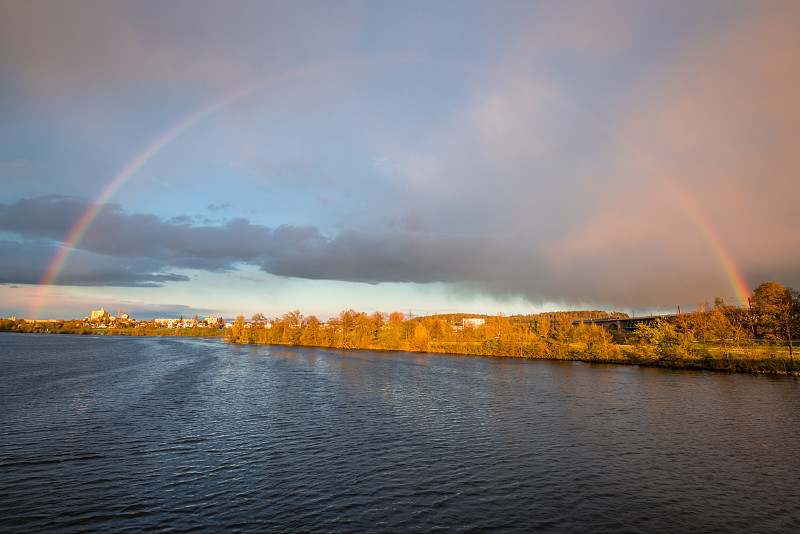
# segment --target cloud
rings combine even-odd
[[[417,215],[409,214],[396,219],[389,220],[387,224],[389,228],[399,227],[411,232],[421,232],[426,229],[424,221]]]
[[[570,255],[562,252],[550,258],[546,247],[535,248],[515,233],[497,234],[469,232],[454,234],[398,230],[344,230],[333,236],[325,236],[315,227],[282,226],[271,229],[239,218],[218,226],[191,226],[145,214],[126,214],[117,204],[106,205],[67,263],[59,279],[60,284],[149,286],[189,280],[180,270],[189,269],[235,273],[238,265],[249,264],[276,276],[323,280],[334,280],[374,284],[386,282],[426,283],[441,282],[503,296],[520,295],[534,302],[561,300],[567,301],[640,302],[643,295],[652,300],[654,293],[666,300],[668,294],[686,297],[687,291],[703,293],[709,283],[713,285],[717,267],[680,266],[655,239],[648,248],[633,245],[611,250],[610,256],[626,253],[631,265],[596,258],[591,265],[564,260]],[[0,230],[16,232],[20,241],[0,242],[2,283],[37,283],[57,249],[51,237],[64,231],[63,217],[73,217],[87,210],[90,204],[75,198],[48,196],[24,199],[12,204],[0,204]],[[13,221],[14,215],[23,213],[37,224],[26,227]]]
[[[212,203],[207,206],[208,211],[217,211],[225,209],[230,207],[231,206],[230,202],[225,202],[218,204]]]
[[[639,80],[616,84],[614,99],[599,90],[591,107],[572,99],[584,89],[564,84],[565,76],[542,76],[541,63],[553,59],[556,48],[564,66],[618,73],[622,59],[640,60],[627,51],[616,56],[612,51],[642,32],[629,27],[623,41],[615,42],[612,34],[602,54],[590,53],[577,41],[569,53],[557,45],[560,27],[516,43],[496,85],[476,94],[469,111],[431,131],[427,152],[389,145],[381,149],[395,155],[393,170],[408,178],[408,188],[386,207],[392,221],[400,219],[393,206],[412,206],[429,231],[502,235],[506,240],[490,274],[471,277],[495,294],[522,294],[534,300],[543,298],[618,303],[687,303],[734,293],[726,270],[741,270],[751,289],[762,280],[776,279],[795,286],[800,283],[800,223],[795,199],[800,198],[800,154],[795,147],[800,136],[800,101],[794,96],[800,86],[800,38],[795,30],[800,11],[796,3],[776,3],[764,8],[723,9],[725,22],[709,22],[706,9],[681,22],[684,39],[641,42],[652,54]],[[582,77],[589,88],[612,77]],[[616,117],[612,121],[591,110],[601,108]],[[586,65],[589,56],[599,65]]]
[[[387,282],[419,282],[476,280],[480,271],[489,269],[479,258],[486,251],[490,258],[500,252],[487,236],[421,234],[403,231],[386,233],[346,230],[333,237],[326,237],[315,227],[282,226],[271,228],[252,224],[244,219],[235,219],[218,226],[194,226],[145,214],[126,214],[119,205],[107,204],[101,211],[78,245],[79,249],[70,259],[69,265],[75,264],[74,268],[62,274],[61,283],[92,283],[92,276],[95,284],[160,282],[183,279],[174,275],[155,273],[170,268],[186,268],[220,272],[235,270],[237,264],[246,263],[259,266],[266,272],[282,276],[374,283]],[[34,283],[41,275],[41,269],[30,269],[31,265],[47,265],[56,248],[53,242],[65,234],[65,221],[75,221],[92,205],[79,199],[51,195],[24,199],[11,204],[0,204],[0,229],[17,234],[24,242],[4,241],[5,282]],[[476,259],[468,263],[453,260],[473,255]],[[119,270],[122,264],[130,265],[131,270]]]
[[[800,14],[798,3],[776,3],[767,8],[749,11],[724,28],[696,37],[668,62],[653,68],[649,89],[635,96],[619,123],[620,146],[629,152],[626,165],[617,167],[617,172],[602,174],[605,187],[592,197],[602,208],[550,250],[567,265],[586,263],[604,269],[630,261],[644,272],[657,274],[656,280],[692,281],[692,285],[707,284],[720,292],[727,290],[714,280],[714,273],[732,267],[741,271],[753,289],[760,281],[778,279],[795,286],[800,282],[800,221],[795,200],[800,197],[800,180],[796,179],[800,161],[797,143],[800,138],[800,103],[796,97],[800,82],[800,37],[796,30]],[[724,248],[730,259],[716,257],[714,247]]]
[[[14,159],[16,160],[4,161],[0,161],[0,176],[7,175],[16,178],[30,174],[40,172],[47,169],[47,165],[40,161],[25,159]]]
[[[337,58],[350,67],[294,79],[203,125],[218,134],[183,138],[185,154],[229,145],[207,158],[234,164],[204,169],[205,160],[175,157],[174,168],[151,161],[153,175],[173,183],[183,202],[134,212],[120,204],[105,204],[65,267],[60,283],[137,285],[186,280],[190,269],[235,275],[243,264],[277,276],[368,283],[449,283],[467,291],[523,296],[529,300],[642,304],[690,303],[731,293],[725,269],[737,266],[753,286],[765,278],[800,285],[800,223],[795,203],[799,197],[800,70],[797,3],[659,5],[638,2],[483,5],[442,32],[430,22],[411,33],[386,21],[396,14],[409,24],[418,16],[358,6],[318,26],[307,5],[237,4],[228,12],[208,3],[196,10],[172,3],[155,22],[144,23],[149,9],[130,4],[81,3],[79,10],[59,4],[8,2],[0,6],[0,86],[36,98],[73,110],[63,122],[72,127],[75,94],[109,94],[114,104],[158,125],[174,96],[195,87],[221,95],[244,83]],[[57,246],[91,205],[81,198],[50,195],[8,200],[0,206],[4,280],[17,283],[39,279]],[[402,57],[410,51],[454,53],[407,63],[353,66],[351,52],[374,53],[368,44]],[[95,111],[99,138],[122,129],[102,111]],[[133,93],[152,95],[161,107],[151,117],[149,106],[126,105]],[[220,223],[188,215],[204,208],[231,216]],[[182,165],[197,165],[190,190],[182,190]],[[27,154],[11,154],[6,170],[24,171]],[[237,199],[238,212],[219,199],[220,185]],[[450,63],[463,45],[478,54]],[[75,185],[54,167],[52,183]],[[92,151],[109,154],[93,145],[76,161],[94,161]],[[447,4],[427,21],[457,13]]]
[[[223,9],[211,2],[175,2],[159,7],[157,18],[148,4],[80,0],[69,5],[56,1],[31,2],[11,0],[0,3],[0,72],[5,79],[14,79],[21,89],[41,98],[56,100],[79,93],[88,85],[98,92],[115,91],[134,85],[184,90],[194,87],[215,90],[249,82],[272,70],[284,68],[289,61],[300,63],[329,54],[350,42],[354,21],[345,10],[319,4],[312,6],[295,6],[254,2],[232,2]]]
[[[70,228],[65,222],[74,224],[90,206],[86,201],[76,198],[59,195],[45,195],[31,198],[23,198],[12,204],[0,204],[0,229],[29,237],[44,238],[63,240]]]
[[[90,286],[158,287],[167,282],[184,282],[190,280],[186,275],[160,271],[165,267],[143,259],[124,259],[95,254],[85,251],[74,251],[59,276],[58,283],[63,285]],[[44,279],[45,271],[58,251],[56,246],[39,242],[22,243],[10,241],[0,241],[0,284],[38,284]]]
[[[240,280],[263,283],[270,281],[269,277],[261,276],[256,276],[239,273],[227,273],[226,276]]]

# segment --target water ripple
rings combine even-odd
[[[47,336],[0,334],[0,511],[0,531],[83,532],[87,531],[396,532],[550,531],[557,532],[800,531],[800,449],[800,388],[796,379],[481,358],[224,345],[215,340]]]

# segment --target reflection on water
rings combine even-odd
[[[229,345],[213,340],[18,335],[0,333],[0,395],[3,423],[0,429],[0,530],[84,531],[101,529],[338,531],[479,531],[493,529],[516,531],[734,531],[793,532],[800,530],[800,438],[800,386],[796,379],[557,362],[540,362],[438,355]]]

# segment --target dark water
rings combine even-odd
[[[394,353],[232,346],[209,340],[0,334],[0,531],[121,531],[422,532],[544,531],[563,532],[800,532],[800,385],[796,379],[563,363]]]

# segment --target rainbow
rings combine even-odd
[[[662,175],[663,180],[688,214],[694,221],[710,246],[723,270],[740,304],[745,306],[749,301],[749,285],[719,236],[708,220],[690,199],[688,195],[667,175]]]
[[[108,200],[140,169],[152,158],[183,133],[197,123],[221,109],[249,95],[266,86],[270,82],[263,82],[257,85],[248,85],[233,92],[194,113],[163,133],[142,150],[119,171],[72,227],[48,266],[39,284],[40,289],[35,298],[29,315],[36,320],[44,304],[50,288],[56,283],[69,257],[83,238]],[[293,73],[271,82],[276,84],[283,79],[290,79]]]
[[[220,110],[257,92],[278,84],[326,70],[333,70],[346,66],[392,62],[397,63],[419,63],[423,61],[415,58],[398,57],[378,59],[350,59],[310,65],[289,71],[237,89],[195,112],[163,133],[142,150],[120,170],[81,216],[71,229],[46,269],[38,284],[39,290],[33,299],[28,316],[36,320],[44,306],[50,289],[57,281],[69,257],[83,238],[106,203],[128,180],[152,158],[179,136],[199,122]]]
[[[193,114],[161,135],[143,150],[122,169],[101,192],[87,210],[83,213],[67,235],[62,245],[49,265],[40,283],[45,286],[53,285],[58,278],[70,254],[82,239],[102,209],[104,204],[118,191],[121,186],[155,155],[172,141],[193,125],[218,110],[253,92],[255,88],[249,86]]]
[[[750,292],[748,283],[710,221],[702,213],[669,172],[656,163],[634,144],[598,116],[574,103],[566,101],[562,96],[556,94],[556,99],[565,104],[570,109],[582,115],[589,120],[598,128],[615,140],[622,148],[641,162],[652,174],[660,179],[697,227],[719,263],[741,306],[748,305]]]
[[[639,159],[647,169],[661,180],[695,224],[713,252],[738,300],[740,305],[748,305],[750,292],[748,283],[710,221],[702,213],[691,199],[678,184],[671,174],[653,161],[640,150],[636,149],[632,143],[620,135],[612,134],[617,141],[630,153]]]
[[[197,123],[228,106],[271,86],[322,71],[331,70],[349,66],[392,63],[401,64],[442,64],[449,67],[485,76],[485,72],[469,65],[430,59],[406,57],[349,59],[306,66],[239,88],[193,113],[160,135],[142,150],[119,171],[72,227],[46,269],[38,285],[39,291],[34,297],[29,314],[31,318],[36,319],[44,306],[51,287],[55,285],[67,261],[94,222],[108,200],[142,167],[169,144]],[[743,304],[748,303],[748,284],[713,227],[668,173],[658,167],[630,143],[617,133],[594,114],[546,87],[535,85],[536,89],[590,120],[653,171],[666,185],[695,223],[713,251],[738,299]]]

